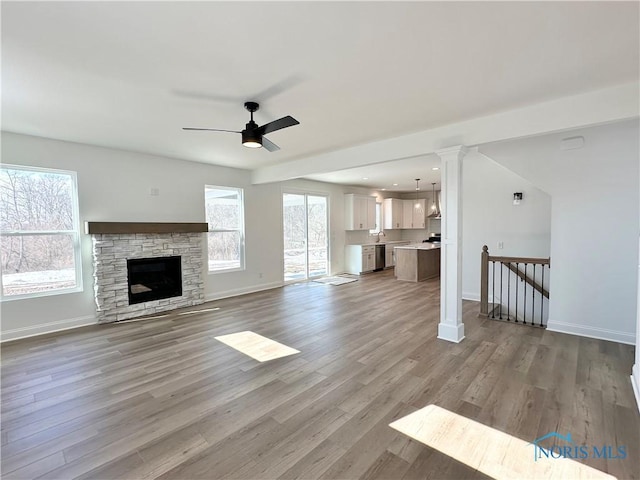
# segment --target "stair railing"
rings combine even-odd
[[[545,279],[549,283],[550,258],[534,258],[520,257],[490,256],[486,244],[481,253],[481,269],[480,316],[485,317],[544,327],[546,323],[545,314],[545,298],[549,299],[549,290],[545,286]]]

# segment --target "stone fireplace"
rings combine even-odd
[[[86,231],[92,236],[94,277],[94,295],[99,323],[108,323],[200,304],[204,302],[203,237],[207,224],[176,223],[141,223],[87,222]],[[181,279],[180,289],[167,287],[166,298],[146,301],[145,295],[154,289],[157,282],[167,284],[175,281],[176,273],[175,267],[162,267],[157,265],[169,264],[168,259],[178,257],[178,275]],[[162,278],[154,282],[149,275],[150,270],[159,271]],[[130,275],[138,275],[134,281],[130,283]],[[175,280],[168,281],[170,270]],[[130,264],[136,265],[138,269],[130,270]]]

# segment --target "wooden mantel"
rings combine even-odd
[[[208,231],[208,223],[166,223],[144,222],[85,222],[85,234],[124,234],[147,233],[199,233]]]

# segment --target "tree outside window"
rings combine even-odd
[[[208,226],[208,272],[217,272],[244,269],[244,226],[243,203],[243,189],[217,186],[205,186],[205,209]]]
[[[80,242],[76,177],[74,172],[8,165],[3,165],[0,169],[0,243],[1,299],[26,298],[59,293],[80,291],[82,287],[81,277]]]

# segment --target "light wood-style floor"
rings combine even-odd
[[[477,318],[478,304],[464,302],[466,339],[458,345],[436,339],[439,310],[439,285],[437,279],[416,284],[396,281],[390,272],[380,272],[341,286],[308,283],[204,304],[219,310],[120,324],[89,327],[60,334],[9,343],[2,346],[2,478],[86,479],[154,478],[173,479],[370,478],[395,479],[488,477],[390,428],[389,423],[432,403],[529,442],[550,431],[571,432],[575,445],[625,445],[629,454],[626,460],[586,459],[587,464],[621,478],[640,478],[640,421],[629,379],[634,347]],[[302,352],[262,364],[215,340],[216,336],[250,330]]]

